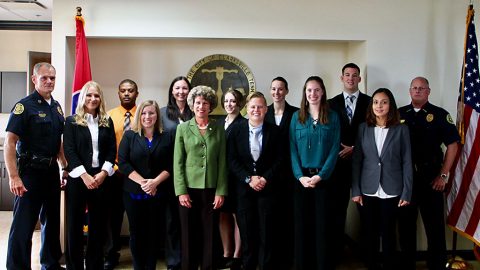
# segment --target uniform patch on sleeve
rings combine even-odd
[[[15,115],[19,115],[23,113],[24,112],[24,108],[23,104],[19,103],[17,103],[14,108],[13,111],[13,112]]]
[[[446,119],[448,123],[453,124],[454,124],[453,120],[450,114],[447,114]]]

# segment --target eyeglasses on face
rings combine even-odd
[[[410,87],[411,92],[412,91],[416,91],[421,92],[429,89],[429,87]]]

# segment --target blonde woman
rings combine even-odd
[[[171,181],[174,138],[170,132],[163,131],[160,116],[160,109],[155,101],[149,100],[142,103],[139,107],[133,123],[132,130],[126,131],[120,143],[119,152],[119,169],[125,175],[124,188],[124,203],[129,222],[130,238],[130,249],[132,254],[134,269],[156,269],[160,222],[163,218],[169,186],[164,184]]]
[[[86,269],[103,269],[103,249],[105,233],[105,212],[103,199],[105,194],[103,183],[106,177],[112,175],[116,154],[116,146],[115,135],[112,121],[106,113],[103,94],[98,83],[91,81],[85,84],[81,91],[75,115],[67,117],[64,132],[64,151],[68,164],[67,168],[69,175],[66,190],[67,200],[66,204],[67,212],[67,235],[68,239],[66,250],[67,268],[72,270],[79,269],[84,269],[84,259]],[[83,226],[85,219],[85,211],[88,207],[88,238],[85,256],[83,250]]]

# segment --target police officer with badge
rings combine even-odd
[[[7,125],[4,152],[5,163],[9,176],[10,191],[15,195],[13,218],[8,243],[6,268],[10,270],[17,269],[31,269],[31,238],[39,217],[41,223],[42,243],[40,253],[41,270],[64,269],[58,264],[61,256],[60,239],[60,189],[64,183],[60,178],[57,158],[60,162],[62,167],[66,167],[66,163],[61,146],[61,139],[64,123],[64,115],[59,103],[50,95],[54,89],[56,72],[54,67],[48,63],[38,63],[34,66],[32,78],[36,91],[19,101],[15,106],[12,111]]]
[[[446,251],[444,210],[444,196],[443,192],[448,181],[450,171],[456,155],[460,138],[451,116],[447,111],[428,102],[430,91],[428,79],[422,77],[417,77],[412,80],[410,87],[411,104],[400,108],[402,122],[409,126],[411,141],[414,176],[412,201],[410,205],[399,209],[399,236],[403,257],[402,261],[405,265],[400,269],[415,269],[417,216],[420,209],[427,238],[428,247],[427,256],[427,265],[430,270],[446,269],[447,256]],[[441,144],[446,146],[446,153],[442,152]]]

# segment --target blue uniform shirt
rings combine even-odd
[[[19,136],[19,140],[17,144],[17,153],[22,154],[28,153],[51,157],[56,157],[60,149],[61,142],[61,138],[65,121],[62,109],[59,103],[52,98],[50,106],[36,90],[33,93],[19,101],[12,110],[7,126],[6,131],[11,132]]]
[[[459,135],[453,120],[447,111],[428,102],[417,112],[416,112],[411,104],[399,108],[401,118],[401,122],[408,125],[410,133],[412,149],[412,159],[416,170],[423,168],[428,168],[433,167],[439,169],[443,161],[443,154],[441,146],[443,144],[446,146],[460,140]]]

